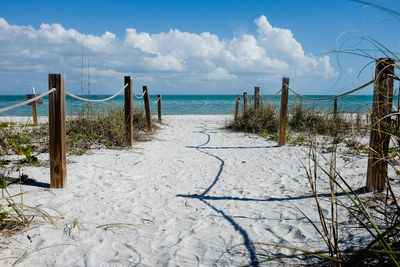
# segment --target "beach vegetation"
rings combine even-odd
[[[227,126],[227,128],[237,131],[241,131],[266,135],[271,134],[276,134],[278,127],[278,111],[277,106],[268,102],[261,105],[259,111],[255,114],[254,108],[250,108],[238,116],[237,120],[231,121]]]
[[[32,156],[32,152],[38,152],[38,148],[36,146],[32,145],[28,145],[24,146],[18,146],[13,149],[13,151],[19,155],[23,155],[26,157],[21,159],[18,162],[21,164],[38,164],[40,163],[37,157],[33,155]]]
[[[67,151],[75,155],[83,155],[87,149],[91,148],[100,147],[112,148],[115,147],[123,147],[125,143],[124,109],[116,106],[111,106],[100,112],[86,111],[67,120],[66,129],[66,141]],[[133,113],[134,135],[134,139],[138,141],[145,141],[150,139],[150,135],[146,130],[146,119],[143,110],[139,109],[134,109]]]
[[[318,110],[314,107],[306,107],[300,102],[296,102],[289,106],[288,115],[287,129],[289,133],[285,140],[292,142],[295,145],[306,143],[301,141],[303,135],[317,134],[330,136],[334,136],[336,141],[343,141],[345,135],[351,135],[350,129],[352,124],[351,115],[348,119],[339,114],[335,117],[330,113],[322,110]],[[250,108],[238,116],[238,118],[229,122],[226,127],[231,130],[247,132],[259,134],[270,137],[277,134],[279,123],[279,111],[277,106],[267,102],[261,105],[259,112],[258,111],[255,115],[254,108]],[[363,124],[361,118],[359,122],[359,128],[360,130]],[[298,141],[295,136],[299,134],[301,136]],[[276,140],[273,138],[268,138],[271,140]]]
[[[22,196],[28,192],[22,192],[12,195],[8,190],[9,183],[7,182],[5,173],[4,172],[0,172],[0,188],[1,192],[0,205],[0,236],[11,236],[29,227],[34,218],[42,217],[46,221],[50,222],[51,224],[55,225],[55,222],[53,218],[44,208],[39,206],[33,207],[24,204]],[[31,183],[35,181],[27,175],[22,173],[19,179],[21,183]],[[62,216],[62,214],[57,210],[58,215]],[[20,197],[20,201],[16,200]],[[55,209],[50,207],[50,209],[55,210]]]

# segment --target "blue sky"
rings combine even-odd
[[[43,91],[47,87],[47,73],[65,73],[67,77],[67,90],[76,93],[81,93],[81,53],[84,48],[84,86],[87,91],[87,60],[90,60],[91,93],[110,94],[120,87],[124,75],[133,75],[136,89],[145,84],[155,93],[168,94],[235,94],[250,90],[255,86],[260,86],[263,94],[272,93],[280,87],[282,76],[290,76],[292,87],[305,94],[333,94],[344,91],[367,81],[373,77],[373,64],[369,66],[357,77],[358,72],[370,61],[361,57],[341,55],[327,52],[343,45],[342,49],[363,49],[373,56],[383,56],[376,52],[367,50],[373,48],[370,43],[360,42],[361,32],[378,39],[396,53],[399,49],[399,21],[379,9],[351,1],[150,1],[23,1],[1,0],[0,6],[0,94],[25,94],[33,86]],[[400,9],[394,2],[377,0],[372,2],[396,10]],[[360,93],[371,93],[370,89]]]

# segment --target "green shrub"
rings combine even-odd
[[[261,105],[259,112],[255,115],[253,107],[249,109],[241,115],[239,115],[237,121],[232,121],[227,127],[233,130],[264,134],[264,135],[269,134],[273,134],[277,132],[278,128],[278,112],[276,106],[269,103],[264,103],[266,104]]]
[[[85,149],[87,149],[94,145],[103,145],[108,148],[115,147],[123,147],[125,144],[125,134],[124,109],[117,107],[108,107],[105,111],[98,113],[91,112],[83,113],[76,117],[68,120],[66,126],[66,142],[67,150],[71,151],[75,154],[83,154]],[[134,133],[134,139],[141,141],[146,140],[148,133],[144,131],[146,126],[146,122],[144,112],[139,109],[134,109],[133,117]]]
[[[316,134],[330,135],[334,135],[338,133],[342,133],[347,130],[350,125],[350,123],[345,120],[340,116],[337,116],[336,121],[332,114],[328,114],[322,111],[316,111],[315,107],[309,108],[304,107],[300,101],[290,106],[289,111],[289,125],[292,130],[300,132],[308,132]]]

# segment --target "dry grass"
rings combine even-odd
[[[227,126],[227,128],[237,131],[241,131],[255,133],[263,133],[272,134],[277,132],[278,128],[278,110],[276,106],[269,103],[263,103],[260,107],[259,113],[255,114],[254,109],[255,108],[251,108],[242,114],[239,115],[237,119],[230,122]]]
[[[71,118],[67,121],[66,129],[67,141],[67,150],[73,152],[85,151],[90,148],[103,146],[108,148],[117,147],[123,147],[125,144],[125,136],[124,109],[113,106],[108,108],[104,111],[99,113],[92,112],[82,113],[79,116]],[[140,109],[134,109],[133,115],[134,135],[134,139],[137,141],[146,141],[150,140],[151,133],[146,130],[146,121],[144,112]]]
[[[356,115],[357,120],[353,123],[351,118],[346,118],[339,114],[335,119],[333,114],[316,110],[315,107],[307,108],[301,102],[297,102],[289,106],[288,115],[288,130],[292,133],[303,133],[309,135],[321,134],[322,135],[338,136],[348,134],[352,127],[352,123],[357,125],[357,129],[360,129],[364,126],[361,119]],[[260,110],[256,115],[253,108],[251,108],[238,116],[237,120],[233,120],[227,124],[227,128],[236,131],[241,131],[261,134],[266,135],[276,135],[278,131],[279,121],[279,111],[277,106],[267,102],[261,105]]]

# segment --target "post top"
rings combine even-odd
[[[394,58],[378,58],[377,57],[376,62],[386,61],[393,62],[394,64],[395,60]]]

